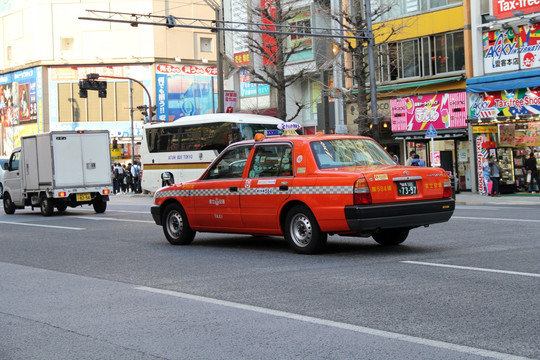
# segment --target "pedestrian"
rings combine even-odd
[[[411,150],[410,153],[410,155],[408,159],[407,160],[405,165],[410,166],[412,165],[413,160],[414,160],[416,155],[417,155],[415,150]]]
[[[123,180],[121,184],[122,192],[125,193],[127,192],[129,185],[129,179],[131,176],[131,174],[127,171],[126,166],[125,164],[122,164],[122,168],[121,168],[123,175]]]
[[[115,194],[119,193],[121,188],[121,184],[123,180],[123,175],[122,177],[123,172],[120,163],[116,162],[114,167],[113,170],[114,177],[113,184],[113,193]]]
[[[535,188],[533,185],[533,179],[536,183],[536,186],[540,188],[540,182],[536,159],[533,151],[531,151],[529,157],[526,159],[525,164],[525,168],[527,172],[527,177],[528,189],[529,193],[535,193]]]
[[[500,185],[501,169],[499,165],[495,156],[493,156],[490,162],[489,162],[491,170],[491,174],[492,188],[490,195],[490,196],[495,197],[499,197],[501,196],[500,191]]]
[[[491,182],[491,168],[489,164],[487,156],[483,158],[482,169],[482,178],[484,186],[484,191],[481,193],[484,195],[488,195],[490,194],[489,190]]]
[[[131,166],[131,170],[133,185],[133,190],[136,194],[141,192],[140,183],[140,167],[137,161],[134,161],[134,163],[132,167]]]
[[[420,166],[424,167],[425,165],[425,164],[420,158],[418,154],[415,154],[410,165],[413,166]]]

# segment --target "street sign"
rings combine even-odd
[[[435,128],[434,127],[431,123],[427,131],[425,136],[433,138],[433,137],[437,137],[438,135]]]

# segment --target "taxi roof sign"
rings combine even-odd
[[[297,135],[299,134],[295,131],[300,129],[303,127],[299,124],[294,122],[283,122],[277,125],[278,129],[283,130],[283,135]]]

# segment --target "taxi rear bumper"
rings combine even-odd
[[[381,229],[402,228],[412,228],[445,222],[449,220],[453,214],[455,207],[455,200],[451,198],[444,199],[408,202],[364,205],[345,206],[345,215],[348,225],[352,231],[364,233],[371,232]]]

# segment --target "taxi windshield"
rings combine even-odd
[[[315,141],[311,143],[311,148],[319,168],[322,169],[352,166],[381,165],[394,165],[396,164],[389,154],[377,143],[373,140],[356,138],[354,139],[341,139],[321,140]]]

